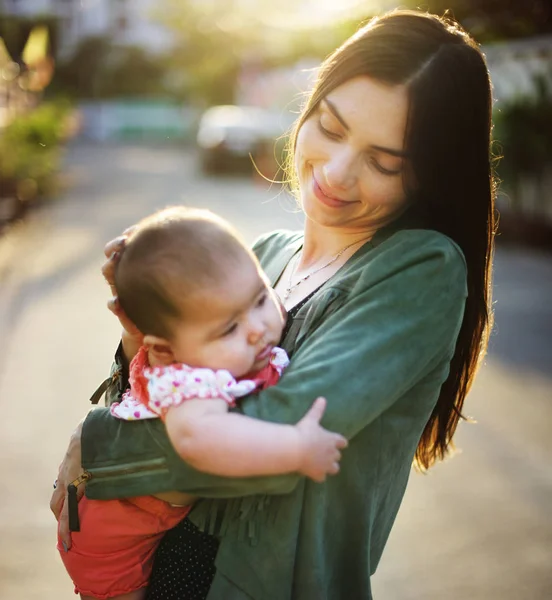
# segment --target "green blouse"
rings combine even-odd
[[[339,474],[320,484],[295,474],[275,477],[223,478],[197,472],[177,457],[159,420],[124,422],[111,417],[107,408],[93,410],[84,422],[82,444],[83,467],[92,475],[85,492],[89,498],[103,499],[155,493],[175,489],[205,498],[197,503],[189,516],[194,523],[221,538],[209,600],[304,600],[371,599],[370,576],[374,574],[403,496],[418,441],[438,398],[440,387],[447,377],[463,315],[467,292],[465,260],[458,246],[442,234],[430,230],[386,228],[367,243],[301,308],[282,344],[291,356],[292,362],[277,385],[241,402],[240,409],[249,416],[275,422],[297,423],[318,396],[324,395],[329,402],[322,424],[348,437],[350,446],[344,451]],[[263,237],[254,248],[273,285],[302,242],[301,234],[281,230]],[[114,368],[107,402],[112,402],[120,392],[120,369]]]

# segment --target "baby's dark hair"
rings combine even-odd
[[[255,257],[232,227],[224,220],[207,210],[182,207],[172,207],[160,211],[142,220],[131,234],[125,245],[115,270],[115,284],[120,304],[127,315],[143,334],[153,335],[171,340],[173,322],[184,317],[187,297],[207,286],[224,282],[232,268],[243,264],[244,259],[256,261]]]

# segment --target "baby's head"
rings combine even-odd
[[[175,206],[156,213],[140,222],[127,241],[115,271],[115,283],[121,307],[144,335],[144,344],[149,346],[157,363],[183,362],[191,366],[229,370],[236,378],[259,370],[268,364],[270,350],[279,342],[284,320],[276,296],[269,286],[256,258],[229,224],[209,211]]]

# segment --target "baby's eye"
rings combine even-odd
[[[238,325],[237,323],[233,323],[222,333],[221,337],[225,337],[229,336],[234,333],[237,329]]]
[[[268,295],[265,291],[259,298],[257,302],[257,307],[260,308],[264,306],[266,302]]]

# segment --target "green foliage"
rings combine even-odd
[[[552,13],[550,9],[550,0],[532,0],[527,2],[519,0],[426,0],[422,3],[417,0],[405,0],[402,5],[411,8],[421,7],[430,12],[442,15],[446,12],[461,23],[481,44],[499,40],[525,37],[552,32]]]
[[[109,67],[104,71],[101,92],[105,97],[126,96],[141,97],[145,96],[150,97],[160,94],[163,90],[163,78],[166,70],[159,60],[147,55],[143,49],[138,47],[128,47],[119,49],[112,54]]]
[[[552,87],[545,77],[538,77],[535,82],[537,91],[534,97],[521,97],[499,107],[494,116],[495,126],[495,137],[502,146],[503,157],[499,165],[499,173],[504,180],[514,186],[518,184],[520,177],[529,176],[540,178],[545,170],[552,162]]]
[[[178,96],[188,98],[194,103],[201,105],[224,104],[233,102],[235,85],[241,66],[242,58],[249,48],[255,47],[256,33],[250,29],[250,20],[242,16],[236,17],[234,1],[216,1],[208,3],[199,3],[192,0],[165,0],[158,19],[174,33],[176,46],[169,58],[169,68],[172,73],[181,73],[180,83],[175,91]]]
[[[102,37],[91,37],[82,41],[75,51],[70,60],[57,66],[52,86],[56,91],[60,90],[73,97],[93,98],[98,96],[101,74],[109,48],[109,43],[107,39]]]
[[[294,19],[298,9],[296,0],[281,0],[277,3],[261,2],[253,4],[244,0],[163,0],[158,9],[158,19],[173,32],[178,46],[169,59],[171,70],[179,84],[177,94],[197,104],[207,105],[232,102],[239,75],[243,64],[251,64],[260,69],[292,65],[304,57],[324,58],[357,29],[361,18],[367,20],[380,9],[368,2],[364,13],[360,7],[349,20],[336,19],[333,23],[323,26],[314,17],[310,27],[305,23],[296,28]],[[527,3],[516,0],[428,0],[422,4],[414,0],[407,0],[401,5],[413,8],[420,7],[439,14],[448,13],[460,21],[480,42],[552,32],[551,14],[548,10],[549,0],[533,0]]]
[[[304,57],[324,58],[358,28],[358,20],[337,22],[329,27],[308,27],[297,29],[271,25],[270,13],[291,14],[296,8],[294,0],[280,0],[276,8],[268,3],[260,3],[256,9],[241,0],[210,0],[202,3],[192,0],[164,0],[158,10],[158,20],[173,32],[177,47],[168,58],[170,71],[179,82],[178,88],[174,88],[178,96],[200,106],[233,103],[238,79],[244,64],[254,64],[259,70],[292,65]]]
[[[27,191],[31,189],[33,193],[43,194],[51,190],[58,166],[60,145],[65,138],[67,118],[69,111],[69,105],[64,102],[43,104],[32,112],[15,117],[6,127],[0,139],[0,182],[3,190],[19,192],[21,190]]]
[[[0,36],[4,41],[11,56],[14,61],[19,61],[24,48],[30,33],[34,26],[39,25],[44,25],[48,28],[50,53],[55,57],[57,50],[59,32],[58,27],[58,18],[44,15],[29,17],[23,17],[14,15],[0,14]]]
[[[166,70],[161,60],[150,56],[140,47],[115,47],[108,37],[91,37],[82,41],[68,62],[58,65],[53,84],[56,89],[75,98],[97,99],[126,96],[141,97],[150,97],[164,93],[163,82]]]

